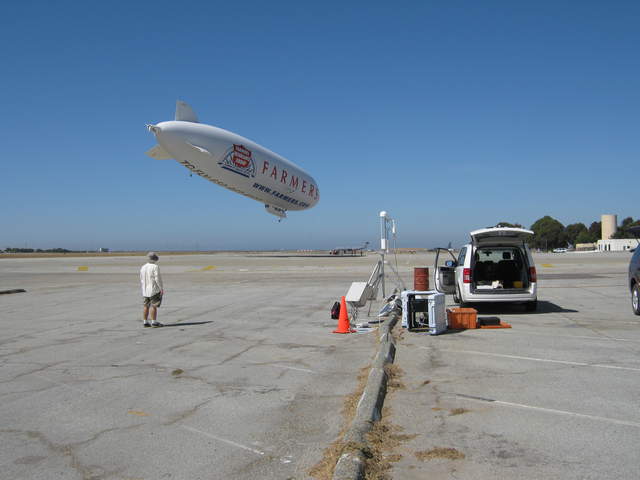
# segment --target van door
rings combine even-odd
[[[435,274],[435,287],[438,292],[448,294],[455,294],[455,269],[457,265],[456,259],[450,249],[442,248],[437,248],[436,251],[435,266],[434,270]],[[442,261],[442,265],[438,264]]]

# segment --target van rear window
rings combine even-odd
[[[520,249],[515,247],[499,247],[493,248],[485,247],[483,248],[478,248],[476,252],[476,261],[488,262],[488,261],[496,263],[505,260],[523,261]]]

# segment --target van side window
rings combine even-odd
[[[458,260],[458,264],[459,266],[463,266],[464,264],[466,255],[467,247],[463,247],[460,252],[459,255]]]

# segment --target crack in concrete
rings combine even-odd
[[[28,394],[33,393],[37,393],[45,391],[56,387],[56,385],[54,384],[49,384],[48,386],[36,389],[23,390],[19,391],[14,391],[2,393],[0,394],[0,398],[4,398],[10,395]]]
[[[167,426],[175,425],[177,423],[196,414],[199,409],[213,400],[210,398],[198,404],[191,408],[184,411],[176,416],[172,419],[162,424],[162,425]]]
[[[0,358],[8,358],[12,356],[19,355],[27,353],[31,353],[35,351],[47,348],[51,348],[63,345],[74,343],[80,343],[85,339],[82,337],[72,337],[70,338],[62,339],[45,344],[27,347],[22,347],[17,350],[13,352],[0,355]]]
[[[41,372],[49,368],[59,365],[65,362],[57,362],[50,364],[44,365],[36,369],[21,373],[8,380],[4,380],[0,381],[0,384],[5,383],[9,383],[14,381],[24,376],[30,375]]]
[[[84,480],[101,480],[107,477],[118,474],[125,468],[124,466],[114,470],[109,471],[98,465],[86,465],[81,462],[76,451],[77,449],[85,446],[101,437],[101,436],[114,431],[122,431],[136,429],[145,424],[137,424],[124,427],[114,427],[102,430],[94,434],[85,440],[64,444],[55,443],[48,439],[43,433],[39,431],[12,429],[0,429],[0,433],[10,433],[24,435],[31,439],[37,440],[46,447],[49,451],[69,458],[70,466],[80,474]]]
[[[239,352],[228,357],[218,363],[218,365],[222,365],[236,358],[237,358],[250,350],[264,345],[264,339],[262,339],[247,347]]]

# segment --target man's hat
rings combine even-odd
[[[158,260],[158,256],[155,252],[151,251],[152,252],[148,252],[147,257],[150,259],[155,261]]]

